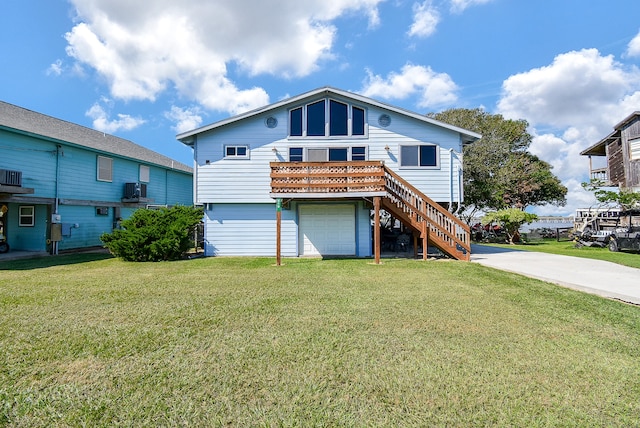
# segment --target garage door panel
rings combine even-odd
[[[299,246],[301,255],[356,255],[355,233],[356,226],[354,205],[342,205],[301,205],[299,212],[300,219]]]

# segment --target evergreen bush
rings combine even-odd
[[[194,247],[194,233],[203,216],[203,209],[178,205],[170,208],[150,209],[137,209],[130,218],[121,222],[121,229],[117,229],[110,233],[103,233],[100,238],[106,248],[115,256],[125,260],[138,262],[176,260],[182,259],[190,249]]]

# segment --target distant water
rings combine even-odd
[[[573,221],[565,220],[560,221],[535,221],[530,224],[523,225],[520,229],[521,232],[528,232],[532,230],[546,228],[550,229],[563,228],[572,228],[574,225]]]

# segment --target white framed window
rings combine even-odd
[[[19,227],[31,227],[35,225],[35,206],[19,206]]]
[[[139,181],[142,182],[148,183],[150,180],[150,167],[146,165],[140,165],[139,168]]]
[[[421,145],[400,145],[400,167],[409,168],[429,168],[434,169],[439,168],[440,162],[439,147],[434,144],[425,144]]]
[[[310,162],[324,162],[328,161],[332,162],[357,161],[362,161],[367,160],[367,146],[355,146],[353,147],[335,147],[331,148],[323,147],[314,147],[305,149],[301,147],[289,147],[289,162],[301,162],[305,161]]]
[[[297,107],[289,111],[289,138],[341,138],[352,137],[359,138],[366,137],[367,129],[365,108],[328,98],[317,100],[303,106]]]
[[[224,147],[224,158],[248,159],[250,156],[250,150],[248,145],[228,145]]]
[[[113,177],[113,160],[114,159],[98,155],[97,158],[97,181],[104,181],[111,182]]]

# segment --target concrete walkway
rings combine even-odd
[[[538,252],[499,248],[483,245],[472,245],[471,261],[487,266],[519,274],[582,291],[635,304],[640,305],[640,269],[631,268],[609,262],[583,258],[542,253]]]

